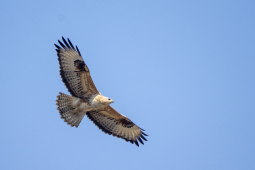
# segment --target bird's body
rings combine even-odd
[[[80,98],[74,97],[73,96],[74,100],[72,105],[77,109],[77,111],[83,112],[87,112],[90,111],[97,110],[99,111],[104,109],[105,106],[110,104],[111,102],[112,104],[112,100],[108,101],[110,100],[108,98],[101,95],[102,94],[96,94],[98,95],[93,95],[89,98]]]
[[[61,118],[68,124],[72,126],[78,127],[85,114],[86,114],[89,119],[93,121],[95,125],[99,127],[104,132],[124,139],[139,146],[137,140],[143,144],[142,138],[144,140],[147,139],[143,136],[147,136],[142,129],[137,126],[129,119],[115,110],[110,105],[114,101],[109,98],[102,95],[97,89],[91,77],[89,70],[87,66],[83,60],[79,51],[76,45],[76,50],[68,38],[68,44],[62,36],[63,43],[59,41],[59,44],[64,48],[62,48],[55,44],[57,48],[59,64],[60,64],[60,74],[64,83],[68,89],[72,96],[61,93],[57,96],[58,100],[56,101]]]

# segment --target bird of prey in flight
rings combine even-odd
[[[143,132],[144,130],[133,123],[130,119],[116,111],[116,110],[109,105],[114,102],[111,98],[106,97],[101,94],[96,87],[91,77],[89,69],[85,63],[77,46],[75,48],[69,39],[65,40],[62,36],[63,43],[58,40],[60,46],[55,44],[60,67],[60,73],[62,80],[67,88],[71,95],[64,94],[60,92],[57,97],[56,104],[62,119],[68,124],[77,128],[85,115],[100,129],[107,134],[112,135],[125,140],[128,142],[134,143],[139,146],[138,140],[143,145],[143,140],[148,141],[144,136],[148,136]]]

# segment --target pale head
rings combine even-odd
[[[95,100],[98,100],[101,104],[105,105],[108,105],[114,102],[112,99],[101,95],[99,95],[95,98],[98,98]]]
[[[103,104],[108,104],[108,105],[114,102],[111,98],[105,97],[105,100],[104,98]]]

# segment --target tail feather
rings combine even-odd
[[[57,110],[58,109],[62,119],[64,119],[65,122],[73,127],[74,125],[77,128],[79,125],[85,114],[86,113],[82,113],[78,112],[77,111],[73,105],[74,97],[64,94],[60,92],[58,96],[57,95],[56,105],[58,106]]]

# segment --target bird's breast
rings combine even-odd
[[[99,110],[103,108],[104,107],[100,101],[99,98],[100,100],[100,95],[94,95],[89,98],[81,98],[77,100],[79,101],[75,101],[74,103],[76,102],[77,108],[79,110],[83,112],[85,112],[95,110]]]

